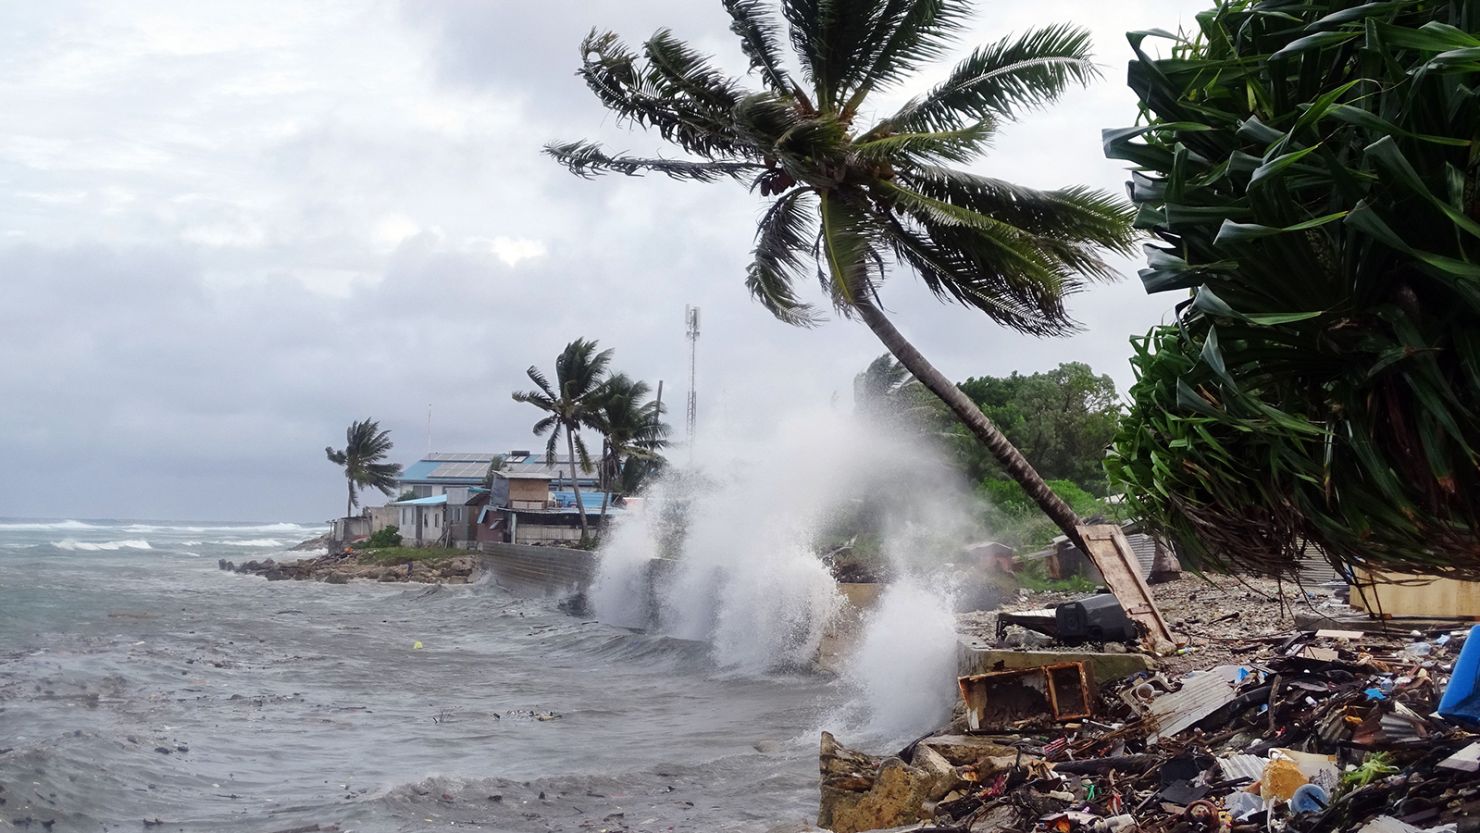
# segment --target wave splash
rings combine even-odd
[[[107,551],[115,551],[127,549],[136,550],[152,550],[153,548],[147,540],[141,539],[131,539],[97,542],[79,541],[75,539],[70,538],[52,542],[52,546],[65,551],[82,551],[86,552]]]

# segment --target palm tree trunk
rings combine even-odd
[[[352,516],[355,499],[354,481],[352,479],[348,481],[348,495],[346,513],[346,521]]]
[[[605,521],[610,500],[612,484],[616,479],[615,472],[620,470],[616,462],[617,458],[612,454],[613,461],[610,466],[604,458],[602,466],[603,474],[606,481],[598,524],[598,535],[604,534],[605,528]]]
[[[1020,452],[986,416],[972,400],[923,356],[903,335],[870,299],[860,297],[853,305],[863,320],[892,354],[928,389],[952,411],[994,456],[1008,473],[1082,552],[1089,553],[1077,530],[1081,519],[1047,484]]]
[[[573,488],[578,511],[581,533],[581,539],[583,544],[588,540],[588,522],[581,496],[577,473],[578,462],[576,458],[573,436],[574,428],[567,426],[567,440],[571,469],[571,484]]]

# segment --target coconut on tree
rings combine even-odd
[[[1025,111],[1051,103],[1067,90],[1097,78],[1086,31],[1066,24],[1036,29],[974,49],[939,85],[870,123],[861,114],[878,109],[877,99],[950,50],[968,20],[965,0],[780,0],[779,6],[757,0],[720,0],[750,61],[749,88],[663,29],[633,51],[613,34],[594,32],[582,42],[580,76],[617,119],[654,131],[688,158],[646,158],[613,153],[590,141],[547,145],[547,152],[577,175],[660,173],[676,179],[709,182],[730,178],[771,200],[757,230],[746,286],[757,301],[783,322],[810,327],[821,320],[817,308],[801,299],[798,284],[816,271],[828,300],[843,317],[861,319],[914,377],[952,410],[1070,539],[1079,542],[1077,517],[987,417],[896,328],[881,306],[882,281],[893,268],[911,269],[938,299],[965,304],[1007,328],[1033,335],[1056,335],[1075,329],[1064,299],[1091,281],[1117,278],[1104,252],[1128,253],[1134,244],[1133,211],[1117,197],[1082,187],[1038,191],[962,168],[982,155],[998,129]]]
[[[348,489],[346,518],[351,517],[358,502],[358,491],[365,489],[377,489],[388,497],[394,492],[401,469],[401,465],[384,462],[393,446],[388,430],[381,430],[374,419],[352,422],[346,431],[346,446],[342,449],[324,448],[329,461],[344,468]]]
[[[571,480],[578,512],[582,541],[589,540],[588,518],[581,496],[577,467],[583,472],[591,472],[593,468],[590,455],[581,433],[584,428],[598,428],[597,415],[607,393],[609,367],[613,353],[610,349],[598,351],[598,343],[594,340],[578,339],[569,343],[556,359],[554,384],[535,366],[528,367],[527,374],[537,389],[513,393],[513,400],[531,404],[547,414],[532,427],[534,435],[547,437],[546,460],[553,467],[559,440],[564,437],[571,464]]]

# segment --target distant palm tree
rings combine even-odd
[[[648,384],[619,373],[609,378],[606,395],[596,415],[596,426],[603,435],[603,449],[601,472],[604,491],[601,516],[604,523],[612,491],[626,495],[640,485],[643,474],[662,464],[661,450],[667,446],[668,426],[661,422],[662,405],[654,400],[643,401],[652,390]]]
[[[348,484],[348,498],[346,518],[351,517],[358,502],[357,489],[374,488],[388,496],[393,493],[401,470],[401,465],[383,462],[393,446],[388,431],[381,431],[376,420],[368,419],[351,423],[346,432],[346,448],[338,450],[326,446],[325,452],[329,461],[344,468]]]
[[[513,393],[513,400],[532,404],[548,414],[533,426],[535,436],[548,434],[546,458],[549,465],[554,465],[559,438],[564,435],[571,461],[571,479],[577,506],[583,543],[589,538],[588,520],[581,495],[576,468],[584,472],[592,471],[591,459],[581,434],[582,428],[596,428],[597,413],[607,392],[607,375],[613,350],[597,351],[598,343],[593,340],[577,339],[566,346],[555,362],[555,387],[537,367],[531,366],[526,372],[538,390]]]
[[[976,49],[939,85],[870,125],[862,123],[872,98],[943,55],[966,25],[966,0],[778,0],[786,31],[768,3],[757,0],[721,0],[762,89],[747,90],[665,29],[654,34],[636,55],[613,34],[594,32],[583,41],[581,75],[603,104],[621,119],[655,131],[694,159],[642,158],[610,153],[591,141],[551,144],[546,151],[579,176],[654,171],[678,179],[708,182],[729,177],[774,200],[761,219],[746,283],[753,297],[783,322],[810,327],[819,320],[816,309],[799,299],[796,285],[814,260],[825,294],[842,316],[861,318],[906,368],[953,411],[1072,540],[1079,541],[1076,516],[978,407],[898,332],[879,304],[878,291],[889,263],[911,267],[936,297],[973,307],[1005,327],[1029,334],[1058,334],[1074,329],[1063,300],[1089,280],[1118,278],[1101,251],[1129,252],[1135,240],[1132,210],[1118,198],[1079,186],[1043,192],[953,167],[979,157],[1000,125],[1097,77],[1087,32],[1072,26],[1043,27]],[[783,42],[794,48],[801,72],[798,79],[783,57]]]

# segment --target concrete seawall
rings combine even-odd
[[[517,595],[539,598],[564,598],[586,592],[595,577],[597,568],[597,557],[588,551],[548,546],[536,546],[498,543],[483,543],[477,554],[481,569],[491,575],[494,581]]]

